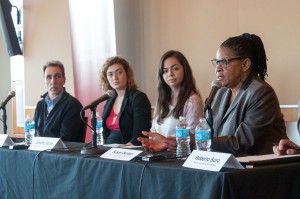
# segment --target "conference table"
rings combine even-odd
[[[218,172],[182,167],[184,160],[173,159],[169,159],[156,162],[142,162],[113,160],[101,158],[99,154],[91,155],[86,155],[80,154],[80,150],[83,144],[75,143],[65,143],[69,150],[65,150],[45,151],[41,152],[24,149],[20,150],[13,150],[6,148],[0,148],[0,198],[17,199],[43,199],[70,198],[75,199],[98,198],[109,199],[120,198],[131,199],[140,198],[144,199],[149,198],[153,199],[168,198],[180,198],[184,199],[193,198],[203,198],[207,199],[216,198],[242,199],[247,198],[300,198],[300,162],[295,162],[289,163],[260,166],[249,169],[235,169],[223,168]]]

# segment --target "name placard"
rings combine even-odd
[[[187,167],[197,169],[213,171],[220,171],[222,167],[234,168],[239,169],[244,169],[244,168],[236,159],[232,154],[226,153],[222,153],[206,151],[202,151],[194,150],[187,159],[183,165],[185,167]]]
[[[122,148],[112,148],[100,156],[102,158],[118,160],[125,161],[129,161],[136,156],[142,152],[141,150],[124,149]]]
[[[60,138],[41,137],[34,137],[32,143],[28,149],[28,150],[41,151],[50,149],[59,148],[66,148],[65,144],[64,144]]]
[[[7,146],[14,145],[14,143],[10,137],[6,134],[0,134],[0,147],[5,146]]]

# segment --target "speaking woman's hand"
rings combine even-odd
[[[147,136],[149,138],[138,137],[140,138],[136,139],[142,143],[142,145],[146,151],[155,152],[159,152],[163,151],[167,149],[167,144],[163,141],[167,138],[162,135],[156,132],[152,132],[142,131],[143,135]]]
[[[167,151],[174,152],[176,152],[177,146],[177,144],[176,137],[172,136],[167,136],[169,137],[165,137],[164,141],[163,139],[163,143],[165,147],[166,149],[167,147]]]

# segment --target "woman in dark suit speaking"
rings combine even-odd
[[[213,125],[215,136],[212,149],[219,151],[228,152],[234,154],[251,154],[255,155],[272,153],[272,146],[274,142],[278,143],[280,139],[286,138],[286,132],[285,125],[277,97],[273,89],[265,80],[267,73],[267,60],[263,43],[261,39],[257,35],[245,33],[239,36],[229,38],[221,44],[216,54],[216,58],[212,60],[217,80],[223,85],[216,94],[212,103],[212,111],[214,120]]]

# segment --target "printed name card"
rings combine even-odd
[[[65,144],[64,144],[60,138],[41,137],[34,137],[32,143],[28,149],[29,150],[41,151],[46,150],[57,148],[66,148]]]
[[[14,143],[10,137],[8,135],[4,134],[0,134],[0,147],[5,146],[15,145],[14,144]]]
[[[236,159],[232,154],[215,152],[205,151],[194,150],[187,159],[183,165],[185,167],[187,167],[197,169],[213,171],[220,171],[222,167],[234,168],[239,169],[244,169],[244,168]]]
[[[142,152],[141,150],[124,149],[122,148],[112,148],[100,156],[102,158],[118,160],[125,161],[129,161],[136,156]]]

